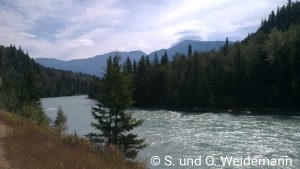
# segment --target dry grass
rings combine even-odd
[[[3,144],[3,139],[6,134],[6,133],[8,130],[7,126],[6,125],[1,123],[1,120],[0,122],[0,169],[8,169],[10,165],[9,164],[5,156],[4,148],[2,147],[4,147]]]
[[[60,136],[47,127],[48,126],[41,127],[31,123],[10,113],[0,110],[0,119],[10,126],[11,130],[4,139],[5,150],[7,158],[11,164],[11,168],[22,169],[146,169],[144,163],[135,161],[133,162],[126,161],[123,156],[119,151],[112,151],[109,153],[100,152],[94,153],[86,141],[82,139],[76,139],[69,136],[69,137]]]

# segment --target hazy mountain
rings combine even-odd
[[[50,58],[37,58],[36,61],[44,66],[59,69],[66,70],[70,70],[76,72],[80,72],[93,75],[100,76],[106,66],[106,61],[109,56],[116,56],[117,52],[111,52],[102,55],[98,55],[90,58],[82,59],[77,59],[68,61],[64,61],[56,59]],[[174,56],[176,52],[183,54],[187,54],[188,46],[190,43],[193,51],[208,51],[219,48],[224,45],[224,41],[202,41],[186,40],[179,43],[168,49],[163,49],[153,52],[149,54],[149,59],[153,59],[156,52],[159,58],[164,54],[165,50],[167,50],[167,53],[170,59]],[[135,60],[138,61],[142,55],[147,55],[141,51],[132,51],[130,52],[118,52],[121,57],[122,61],[123,61],[129,56],[131,60]]]
[[[176,53],[176,52],[187,55],[188,51],[188,46],[191,45],[192,47],[193,53],[194,51],[198,51],[202,52],[205,51],[209,51],[213,50],[218,49],[222,46],[223,46],[225,42],[223,41],[203,41],[189,40],[185,40],[175,45],[168,49],[162,49],[157,51],[155,51],[149,54],[149,57],[152,58],[154,57],[155,53],[157,53],[157,56],[160,57],[164,54],[165,50],[167,51],[168,56],[172,58]]]
[[[107,58],[110,56],[116,56],[117,52],[112,52],[101,55],[98,55],[90,58],[82,59],[77,59],[68,61],[64,61],[56,59],[50,58],[39,58],[35,59],[37,62],[44,66],[58,69],[74,71],[75,72],[80,72],[93,75],[100,76],[103,71],[101,69],[106,67]],[[140,51],[132,51],[130,52],[118,52],[121,57],[121,61],[124,61],[127,57],[128,56],[132,59],[139,60],[142,55],[146,55],[144,52]]]

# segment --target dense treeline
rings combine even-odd
[[[300,92],[300,13],[300,2],[293,2],[289,1],[288,5],[278,8],[276,15],[273,11],[268,20],[263,20],[262,25],[256,33],[249,36],[241,42],[230,45],[227,38],[225,45],[219,51],[205,52],[194,52],[189,45],[187,57],[186,55],[176,54],[170,62],[166,52],[162,57],[156,55],[153,59],[143,56],[138,62],[128,59],[124,64],[124,70],[133,77],[134,91],[134,95],[135,105],[145,107],[206,108],[252,107],[268,107],[299,108]]]
[[[0,75],[2,82],[0,89],[0,106],[15,112],[19,109],[24,105],[39,101],[39,98],[43,97],[62,96],[78,94],[88,94],[90,89],[90,83],[94,78],[91,76],[65,71],[57,70],[49,68],[46,68],[38,64],[32,59],[20,48],[18,49],[14,46],[10,45],[9,47],[0,46]]]
[[[292,3],[291,0],[288,0],[288,4],[280,8],[278,6],[276,13],[273,10],[266,21],[266,19],[262,20],[262,24],[259,30],[262,31],[269,33],[273,28],[277,28],[280,31],[285,31],[289,29],[291,27],[289,26],[295,25],[300,23],[300,17],[299,19],[300,13],[300,5],[296,3],[299,3],[300,2]]]

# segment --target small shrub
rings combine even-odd
[[[37,105],[33,103],[28,103],[30,104],[24,104],[21,108],[18,114],[23,117],[36,124],[41,125],[49,125],[50,121],[50,120],[45,114],[42,109],[42,108]]]
[[[74,148],[78,147],[78,146],[84,142],[84,140],[78,137],[77,133],[76,132],[75,130],[74,135],[65,135],[63,138],[63,142],[64,144]]]

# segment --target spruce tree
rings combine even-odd
[[[64,133],[67,129],[68,128],[67,125],[67,116],[65,115],[61,106],[59,106],[58,109],[56,118],[54,122],[53,128],[59,133]]]
[[[154,61],[153,61],[155,66],[158,66],[160,64],[159,59],[157,53],[158,52],[155,52]]]
[[[190,43],[188,46],[188,57],[191,57],[192,55],[192,47]]]
[[[164,65],[169,63],[167,52],[166,49],[162,57],[161,58],[161,64]]]
[[[24,82],[25,82],[23,86],[24,86],[23,96],[21,97],[25,97],[23,101],[29,103],[37,103],[35,104],[40,105],[39,101],[40,102],[37,84],[37,78],[35,73],[34,72],[33,66],[31,62],[29,62],[27,66],[26,64],[26,69]]]
[[[123,69],[125,73],[132,73],[133,71],[132,63],[129,57],[128,56],[123,66]]]
[[[136,134],[131,133],[133,129],[141,125],[143,121],[142,120],[138,120],[132,117],[132,113],[125,111],[133,104],[132,96],[132,92],[133,92],[130,78],[127,74],[123,72],[119,63],[120,61],[120,57],[116,55],[113,59],[110,57],[108,58],[106,72],[100,84],[99,83],[100,90],[100,94],[98,98],[97,97],[98,102],[97,106],[93,108],[92,112],[92,116],[95,118],[96,122],[91,124],[98,131],[87,135],[91,142],[97,145],[102,145],[107,146],[114,145],[121,149],[124,153],[126,157],[134,158],[137,154],[139,150],[145,147],[144,139],[138,139]]]

